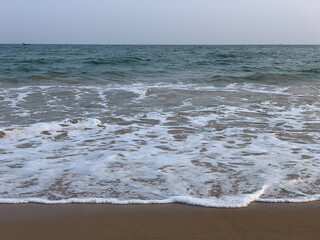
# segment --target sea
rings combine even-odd
[[[231,208],[248,206],[252,202],[304,202],[320,200],[320,46],[306,45],[230,45],[226,46],[210,45],[177,45],[2,45],[0,47],[0,203],[34,203],[55,204],[66,203],[161,204],[174,202],[209,207]]]

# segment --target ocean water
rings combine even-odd
[[[117,204],[140,203],[164,203],[177,202],[212,207],[244,207],[254,201],[273,202],[306,202],[320,199],[320,46],[140,46],[64,45],[0,45],[0,202],[5,203],[37,202],[42,203],[110,203]]]

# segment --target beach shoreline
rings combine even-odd
[[[110,239],[114,240],[121,239],[185,239],[259,239],[316,239],[320,234],[320,201],[305,203],[265,203],[255,202],[244,208],[234,208],[230,209],[220,208],[210,208],[178,204],[119,205],[105,204],[62,204],[56,205],[34,204],[0,204],[0,229],[1,239],[9,240],[14,239],[69,239]]]

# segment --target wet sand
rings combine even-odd
[[[29,240],[57,239],[61,240],[100,239],[121,240],[125,239],[136,240],[164,239],[168,240],[175,239],[187,240],[192,239],[198,240],[219,239],[291,239],[320,239],[320,201],[308,203],[290,204],[254,203],[245,208],[225,209],[198,207],[179,204],[151,205],[121,205],[99,204],[76,204],[54,205],[32,204],[0,204],[0,239],[13,240],[22,239]]]

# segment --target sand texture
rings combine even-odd
[[[192,239],[198,240],[219,239],[286,239],[290,240],[301,239],[320,239],[320,201],[300,204],[279,204],[253,203],[248,208],[225,209],[198,207],[179,204],[151,205],[121,205],[99,204],[76,204],[54,205],[30,204],[0,204],[0,239],[12,240],[22,239],[29,240],[58,239],[62,240],[99,239],[110,239],[114,240],[127,239],[137,240],[164,239],[168,240],[179,239],[187,240]]]

